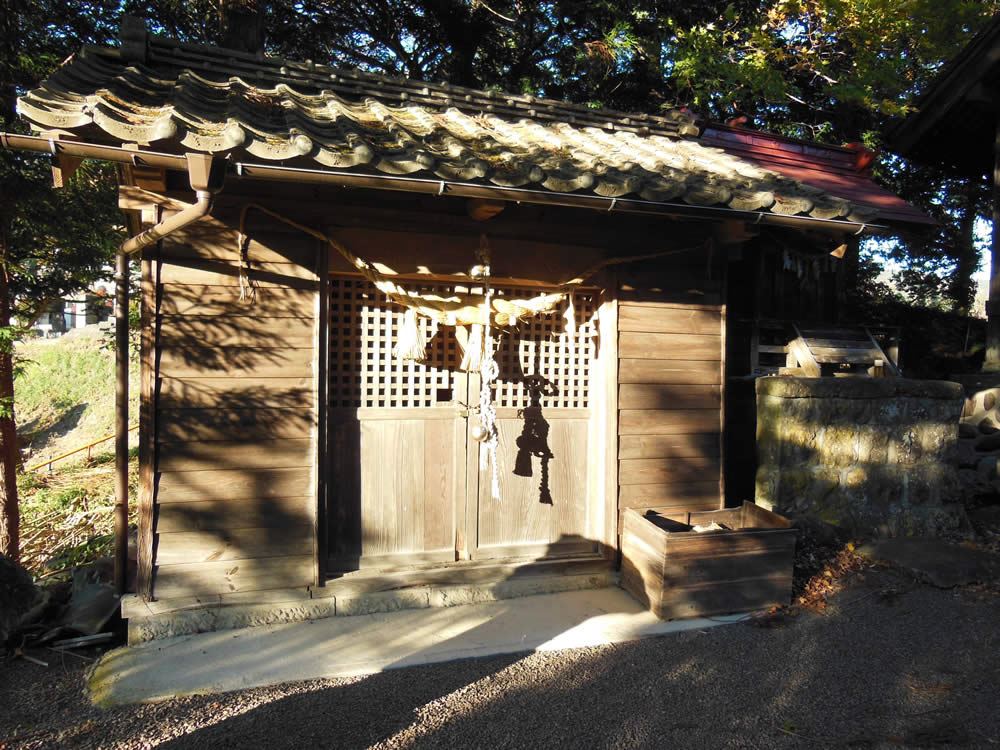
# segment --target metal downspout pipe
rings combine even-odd
[[[115,276],[116,368],[115,447],[114,576],[116,593],[121,596],[126,592],[128,573],[128,480],[129,312],[129,256],[208,215],[212,207],[214,194],[222,188],[225,164],[207,154],[186,154],[190,184],[196,195],[196,201],[179,212],[125,241],[116,254]]]

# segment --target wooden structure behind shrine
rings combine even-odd
[[[918,100],[915,111],[889,133],[889,144],[894,151],[918,162],[940,166],[960,177],[973,180],[988,179],[992,185],[992,210],[991,271],[987,312],[987,348],[983,370],[995,372],[1000,371],[1000,303],[1000,168],[1000,15],[998,15],[946,66]]]
[[[656,508],[666,513],[718,509],[725,503],[727,375],[744,375],[751,344],[734,319],[836,315],[839,249],[861,234],[927,220],[871,183],[853,149],[819,146],[722,126],[704,127],[685,111],[636,116],[541,99],[392,79],[175,42],[130,28],[120,49],[86,48],[19,105],[43,138],[4,136],[5,146],[52,151],[60,171],[82,156],[102,156],[122,163],[121,202],[141,243],[142,363],[139,596],[191,607],[297,590],[325,596],[614,569],[623,512],[630,508]],[[494,379],[462,363],[477,334],[493,344]],[[399,341],[419,332],[426,345],[418,361],[397,356]],[[483,413],[495,409],[496,458],[482,439]],[[414,298],[435,309],[472,300],[459,316],[426,316]],[[489,328],[477,332],[469,317],[490,305]],[[557,295],[541,314],[523,307],[542,295]],[[201,204],[204,217],[183,219]]]

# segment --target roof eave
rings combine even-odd
[[[722,219],[745,221],[751,224],[771,225],[857,234],[891,234],[895,230],[886,224],[773,213],[765,211],[743,210],[716,206],[652,201],[489,185],[437,179],[300,168],[236,161],[230,161],[229,170],[235,178],[325,184],[348,188],[374,189],[458,197],[487,198],[615,212],[681,217],[707,220]],[[4,148],[104,160],[136,166],[146,166],[178,171],[186,170],[187,162],[184,155],[144,150],[140,151],[95,143],[61,140],[0,132],[0,143]]]

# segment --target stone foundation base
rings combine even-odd
[[[122,601],[122,616],[128,620],[128,645],[160,639],[203,632],[296,622],[327,617],[361,615],[412,609],[482,603],[533,595],[577,590],[603,588],[617,585],[617,573],[610,569],[596,574],[535,576],[490,583],[434,587],[418,587],[351,595],[325,595],[323,588],[315,591],[257,592],[257,596],[246,594],[244,601],[223,601],[217,600],[147,603],[135,595],[126,595]]]
[[[965,399],[958,383],[899,379],[767,377],[757,380],[757,444],[759,459],[755,491],[756,503],[788,517],[808,516],[825,521],[853,535],[890,537],[934,534],[963,527],[966,517],[960,503],[960,484],[955,464],[959,417]]]

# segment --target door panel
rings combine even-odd
[[[478,518],[478,547],[474,556],[479,558],[517,556],[519,549],[526,556],[551,556],[593,549],[593,543],[587,543],[587,451],[589,422],[585,419],[564,419],[550,414],[545,417],[547,434],[544,446],[531,440],[537,432],[538,417],[529,416],[498,419],[499,435],[498,456],[500,499],[492,498],[492,470],[480,468],[478,474],[477,512]]]
[[[591,370],[598,348],[596,312],[599,297],[593,290],[574,294],[575,331],[565,330],[566,302],[551,315],[535,317],[512,330],[500,331],[497,336],[498,377],[491,390],[497,411],[500,499],[492,497],[492,470],[483,459],[470,464],[470,516],[474,530],[471,554],[475,558],[528,557],[537,559],[596,551],[596,542],[589,538],[589,512],[591,493],[588,468],[590,417]],[[473,449],[485,454],[485,448],[471,441]],[[514,292],[501,287],[501,294]]]
[[[464,400],[467,378],[457,372],[458,357],[454,330],[420,320],[428,345],[426,362],[401,361],[391,353],[403,324],[404,312],[364,279],[331,277],[330,420],[331,472],[329,502],[331,571],[341,572],[364,568],[383,568],[455,560],[456,517],[465,506],[465,420],[458,405]],[[448,287],[422,287],[446,292]]]
[[[428,346],[428,359],[422,363],[400,361],[391,354],[403,324],[404,311],[362,279],[330,276],[330,463],[329,502],[331,571],[394,567],[471,558],[542,558],[596,551],[596,543],[588,539],[589,508],[588,453],[590,422],[590,367],[598,347],[596,323],[597,293],[575,293],[576,331],[564,330],[564,309],[494,332],[500,374],[491,391],[498,411],[500,500],[491,497],[492,469],[480,469],[479,446],[469,434],[478,416],[467,417],[464,404],[478,401],[479,375],[462,373],[455,329],[420,320]],[[417,289],[448,295],[454,288],[442,282],[415,283]],[[540,291],[498,286],[496,294],[532,297]]]

